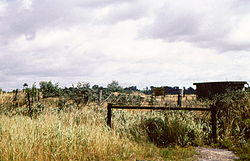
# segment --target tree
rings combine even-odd
[[[45,81],[41,81],[39,84],[41,92],[42,92],[43,96],[43,98],[51,97],[55,97],[60,95],[60,91],[61,91],[59,87],[59,84],[57,83],[53,84],[51,81],[47,82]]]
[[[86,82],[80,83],[79,81],[76,86],[72,85],[72,87],[63,89],[63,91],[64,97],[65,97],[69,98],[75,102],[78,107],[80,107],[80,104],[86,105],[89,101],[90,100],[92,99],[93,95],[93,91],[90,87],[90,84]]]
[[[123,90],[122,86],[119,85],[118,81],[112,81],[111,83],[107,85],[108,90],[112,92],[123,92]]]

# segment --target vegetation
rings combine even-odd
[[[110,130],[106,125],[105,119],[106,111],[96,108],[86,108],[79,110],[73,108],[70,112],[64,111],[57,112],[52,109],[45,108],[47,109],[36,118],[32,118],[18,114],[11,117],[5,115],[1,115],[0,120],[0,160],[137,160],[170,160],[173,158],[185,159],[190,158],[195,154],[195,150],[187,147],[183,148],[175,146],[167,148],[160,148],[148,141],[136,140],[130,137],[136,138],[130,126],[123,126],[123,122],[119,122],[119,115],[115,115],[118,117],[113,121],[117,122],[116,129]],[[183,154],[176,153],[175,149],[181,152]],[[136,118],[130,123],[136,123]]]
[[[59,85],[58,83],[54,84],[50,81],[49,82],[43,81],[39,83],[40,87],[40,91],[42,92],[43,96],[43,98],[53,97],[60,96],[60,92],[61,90],[59,89]]]
[[[112,92],[123,92],[123,88],[119,85],[118,81],[112,81],[111,83],[107,85],[107,88]]]
[[[214,103],[218,109],[217,117],[220,119],[218,119],[219,133],[219,144],[224,147],[236,151],[240,157],[244,160],[250,160],[250,93],[242,91],[238,91],[236,92],[229,92],[223,95],[221,95],[215,98]]]
[[[136,94],[130,92],[126,93],[120,85],[116,81],[112,81],[106,88],[95,85],[91,87],[90,84],[84,82],[68,88],[60,88],[58,83],[54,84],[51,82],[42,82],[39,89],[34,83],[29,89],[26,85],[22,92],[16,90],[12,93],[6,94],[0,104],[0,160],[194,160],[196,153],[194,146],[211,145],[211,133],[209,112],[149,111],[117,110],[113,110],[112,130],[106,124],[106,118],[107,112],[105,107],[108,102],[120,105],[157,105],[157,98],[144,95],[140,93]],[[217,117],[218,119],[218,144],[216,145],[236,151],[239,156],[244,160],[250,159],[250,94],[242,91],[236,92],[228,92],[227,94],[218,96],[213,100],[200,102],[194,101],[190,101],[187,105],[191,107],[193,103],[202,103],[207,105],[211,104],[218,107]],[[171,104],[172,98],[168,98],[165,103],[167,105]]]

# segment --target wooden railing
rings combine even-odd
[[[213,142],[217,142],[217,131],[216,120],[217,122],[216,114],[217,112],[216,107],[212,106],[208,107],[210,108],[198,107],[193,108],[179,107],[163,107],[145,106],[120,106],[109,104],[108,103],[107,110],[107,124],[111,129],[112,125],[112,109],[124,109],[141,110],[177,110],[194,111],[210,111],[211,113],[211,118],[212,136]]]

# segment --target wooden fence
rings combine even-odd
[[[119,106],[111,104],[108,104],[107,109],[107,124],[111,129],[112,125],[112,109],[124,109],[141,110],[176,110],[193,111],[210,111],[211,113],[211,120],[212,134],[212,138],[213,142],[217,143],[217,127],[216,122],[217,120],[216,115],[217,111],[215,106],[210,106],[209,108],[199,107],[195,108],[177,107],[165,107],[143,106]]]

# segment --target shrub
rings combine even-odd
[[[219,132],[219,136],[224,137],[233,136],[238,138],[242,137],[246,139],[250,139],[250,120],[249,122],[250,114],[250,95],[248,92],[240,91],[229,92],[223,95],[218,96],[215,100],[215,105],[218,109],[217,117],[218,119]]]
[[[59,87],[59,84],[57,83],[53,84],[51,81],[47,82],[46,81],[42,81],[38,84],[40,85],[40,89],[43,95],[43,98],[53,97],[60,96],[61,90]]]
[[[214,100],[214,104],[218,109],[217,117],[218,119],[218,128],[219,142],[222,146],[233,150],[239,153],[239,154],[241,158],[246,160],[250,159],[250,147],[249,149],[250,141],[250,93],[242,91],[232,91],[223,95],[217,96]]]
[[[148,135],[149,140],[153,142],[159,146],[164,146],[164,147],[168,146],[172,144],[175,144],[183,146],[190,145],[199,145],[203,143],[208,137],[209,132],[210,134],[210,129],[208,125],[200,120],[195,120],[195,115],[191,112],[165,112],[165,114],[161,117],[155,117],[147,119],[143,122],[143,127],[145,128]],[[203,129],[207,129],[207,131],[203,131]]]
[[[107,89],[112,92],[123,92],[123,88],[119,85],[118,81],[112,81],[111,83],[107,85]]]
[[[89,83],[84,83],[86,82],[80,83],[81,82],[77,83],[77,85],[72,87],[63,89],[63,96],[66,98],[73,100],[74,102],[79,108],[80,104],[85,105],[91,100],[93,95],[93,91],[90,87]]]
[[[209,124],[205,121],[201,119],[196,119],[194,112],[182,112],[175,111],[173,112],[169,111],[163,112],[139,112],[139,111],[135,113],[123,111],[114,111],[113,126],[120,134],[125,135],[131,135],[127,136],[138,141],[142,140],[151,142],[161,147],[166,147],[170,145],[178,145],[182,146],[191,145],[201,145],[205,143],[208,139],[211,132]]]

